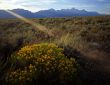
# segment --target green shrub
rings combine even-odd
[[[26,46],[22,48],[16,54],[12,55],[12,61],[15,66],[13,68],[7,75],[6,79],[8,84],[14,85],[18,85],[24,84],[22,85],[32,84],[36,84],[44,82],[48,82],[46,83],[51,84],[58,82],[56,83],[66,83],[71,82],[73,81],[76,74],[77,69],[76,67],[76,63],[74,59],[69,59],[65,57],[63,53],[63,49],[61,48],[57,48],[59,47],[54,44],[33,44],[35,45],[27,46]]]

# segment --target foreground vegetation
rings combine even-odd
[[[63,49],[57,47],[56,45],[52,44],[37,44],[30,46],[26,46],[22,48],[17,53],[12,56],[12,61],[10,62],[14,64],[13,68],[11,68],[11,73],[9,70],[9,72],[6,79],[8,84],[13,85],[22,85],[20,84],[26,85],[30,83],[30,85],[32,84],[36,85],[37,84],[41,84],[43,80],[44,82],[42,83],[52,84],[56,83],[57,84],[62,84],[60,83],[67,84],[65,83],[69,84],[67,83],[73,82],[76,72],[77,68],[76,63],[74,59],[70,59],[72,60],[66,58],[63,53]]]
[[[110,65],[109,61],[110,57],[109,51],[110,53],[110,16],[98,16],[96,17],[84,17],[62,18],[55,18],[35,19],[31,19],[31,20],[44,26],[53,34],[51,35],[50,35],[36,29],[29,24],[24,22],[17,19],[6,19],[0,20],[0,83],[4,85],[5,84],[13,85],[22,83],[23,85],[32,84],[40,84],[40,85],[44,83],[57,85],[60,84],[65,85],[63,84],[69,85],[67,84],[84,85],[98,85],[96,84],[105,85],[109,85],[110,83],[109,81],[110,77]],[[50,44],[50,43],[54,43],[55,44]]]

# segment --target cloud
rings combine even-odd
[[[79,9],[84,9],[92,11],[99,11],[100,9],[100,13],[102,10],[102,12],[109,11],[110,7],[110,0],[0,0],[0,9],[13,9],[20,8],[32,11],[33,12],[35,12],[40,10],[51,9],[49,8],[60,9],[71,8],[73,7]]]
[[[11,1],[7,0],[3,0],[1,1],[0,2],[0,9],[6,9],[19,8],[21,6],[17,4],[14,4],[16,3],[14,2],[18,0],[10,0]]]
[[[40,10],[43,9],[44,5],[48,7],[48,5],[53,4],[57,2],[57,0],[4,0],[0,1],[0,8],[3,9],[9,9],[22,8],[27,9],[33,11],[38,11],[40,8]]]

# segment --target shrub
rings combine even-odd
[[[40,83],[45,82],[49,84],[53,84],[57,82],[58,83],[66,83],[71,82],[73,81],[77,70],[76,65],[76,63],[74,59],[70,59],[66,58],[64,54],[63,53],[63,49],[61,48],[57,48],[59,47],[54,44],[33,44],[35,45],[27,46],[26,46],[22,48],[16,54],[12,55],[12,59],[13,65],[15,65],[11,71],[11,72],[8,73],[6,79],[8,84],[15,85],[21,84],[25,85],[30,84],[42,84]]]

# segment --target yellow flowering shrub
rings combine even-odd
[[[12,85],[17,85],[18,83],[23,85],[27,85],[27,83],[35,84],[41,81],[41,82],[44,81],[44,80],[52,83],[54,80],[54,82],[59,80],[59,82],[64,82],[62,83],[72,80],[74,76],[77,69],[76,67],[76,63],[74,59],[69,59],[65,57],[63,53],[63,49],[61,48],[60,48],[54,44],[33,44],[35,45],[26,46],[22,48],[14,55],[13,56],[12,58],[15,60],[14,63],[17,64],[13,70],[7,74],[6,81],[7,79],[7,83],[10,83]]]

